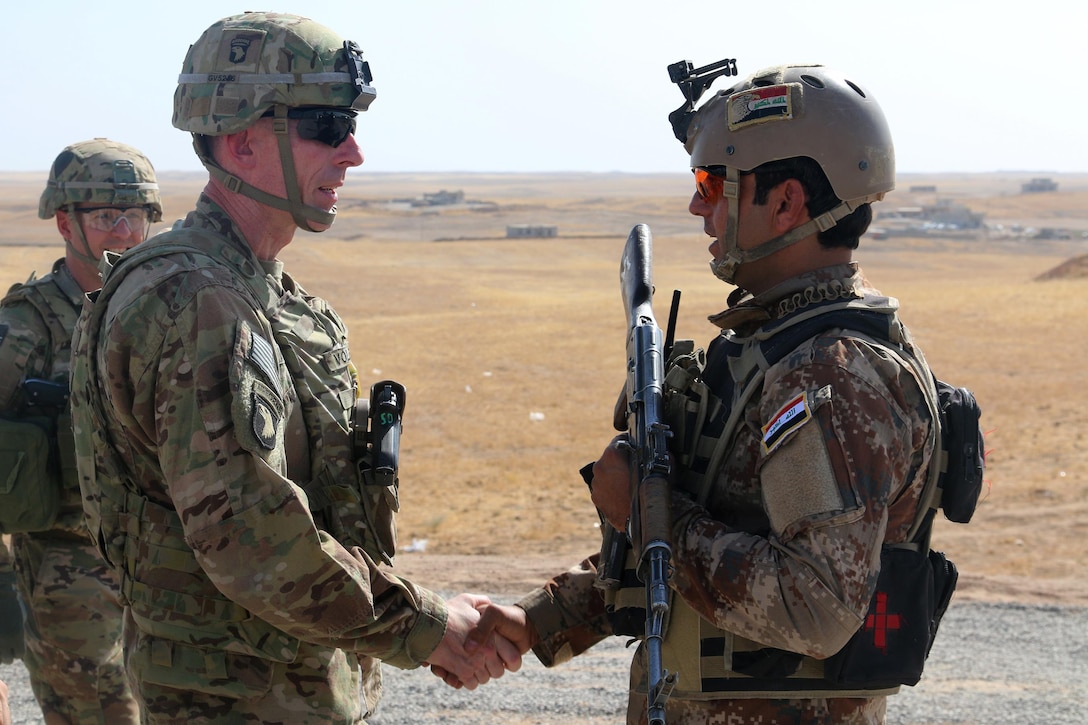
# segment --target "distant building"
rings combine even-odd
[[[912,185],[909,189],[910,193],[936,193],[937,189],[936,185]]]
[[[1059,185],[1050,178],[1035,178],[1030,181],[1022,184],[1022,193],[1039,193],[1056,191]]]
[[[905,206],[889,211],[880,212],[877,217],[882,220],[883,231],[900,233],[906,231],[928,233],[947,230],[970,230],[982,228],[984,214],[972,212],[968,207],[951,200],[940,200],[935,204],[909,207]]]
[[[436,193],[423,193],[423,205],[437,206],[442,205],[454,205],[464,203],[464,192],[460,190],[456,191],[449,191],[443,190]]]
[[[979,229],[982,225],[985,214],[972,212],[969,208],[959,203],[948,200],[941,200],[935,205],[923,207],[923,212],[925,219],[933,223],[956,229]]]
[[[506,228],[506,238],[537,238],[558,237],[558,226],[530,225],[508,225]]]
[[[1037,232],[1033,238],[1039,240],[1068,240],[1074,238],[1070,230],[1044,227]]]

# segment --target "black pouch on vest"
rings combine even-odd
[[[941,477],[941,507],[949,520],[959,523],[968,523],[974,513],[982,488],[984,465],[984,442],[979,423],[981,411],[973,394],[967,388],[958,388],[937,379],[936,384],[943,422],[942,447],[947,454],[947,466]]]
[[[863,624],[843,649],[825,662],[825,679],[838,686],[850,689],[877,689],[916,684],[920,678],[938,626],[954,590],[957,575],[955,566],[939,552],[931,551],[927,554],[907,549],[884,547],[881,554],[881,568],[876,591]]]

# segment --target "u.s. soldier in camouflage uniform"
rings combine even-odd
[[[138,722],[138,709],[123,671],[121,639],[122,613],[116,578],[103,562],[84,525],[67,397],[71,357],[71,339],[85,293],[100,287],[99,261],[106,250],[121,252],[145,240],[152,223],[160,220],[162,209],[155,171],[145,155],[131,146],[101,138],[74,144],[62,150],[53,164],[38,208],[41,219],[56,218],[57,229],[65,242],[65,256],[54,264],[50,273],[13,287],[0,303],[0,410],[7,419],[24,426],[29,418],[46,419],[56,433],[55,456],[48,469],[54,474],[38,486],[55,488],[55,510],[39,523],[8,521],[25,502],[5,501],[0,528],[15,532],[12,540],[19,594],[26,610],[24,663],[47,722],[110,723]]]
[[[124,256],[105,275],[102,291],[85,310],[74,341],[73,399],[78,463],[88,523],[120,581],[126,607],[125,658],[146,723],[358,723],[375,710],[381,693],[380,662],[408,669],[429,661],[453,669],[475,685],[520,664],[520,654],[485,646],[469,657],[462,644],[487,598],[464,595],[448,600],[391,573],[382,563],[394,555],[393,515],[397,488],[364,478],[352,438],[352,419],[361,388],[349,355],[346,328],[328,303],[305,292],[275,258],[300,229],[323,232],[334,222],[337,193],[348,169],[364,161],[354,135],[357,112],[366,110],[376,95],[360,47],[312,20],[285,14],[247,13],[217,21],[189,48],[176,89],[173,124],[193,134],[195,150],[211,176],[192,213],[171,229]]]
[[[894,186],[894,155],[888,127],[876,101],[851,78],[824,67],[783,66],[760,71],[701,105],[673,115],[674,129],[690,154],[697,185],[688,210],[703,219],[716,276],[735,286],[726,310],[709,318],[724,331],[708,346],[704,365],[695,354],[667,366],[672,454],[678,471],[671,493],[672,604],[662,649],[664,668],[679,675],[665,711],[667,723],[878,723],[884,720],[885,696],[897,688],[850,687],[829,683],[830,660],[863,626],[879,580],[882,545],[906,542],[914,534],[936,442],[931,403],[935,394],[924,360],[896,319],[897,303],[874,290],[851,257],[871,219],[870,205]],[[480,632],[496,627],[549,665],[561,663],[612,633],[604,595],[594,587],[601,558],[593,556],[511,607],[493,607],[485,613]],[[870,312],[901,332],[898,357],[879,341],[836,328],[793,342],[746,399],[743,390],[762,360],[766,342],[801,319],[847,309]],[[619,437],[593,466],[592,498],[616,530],[625,531],[632,487],[625,438]],[[628,723],[647,721],[645,644],[632,664]],[[621,612],[624,602],[645,603],[644,593],[625,600],[623,589],[608,601]]]

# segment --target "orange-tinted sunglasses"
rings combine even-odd
[[[711,173],[704,168],[698,167],[692,170],[695,176],[697,192],[702,200],[706,203],[712,205],[722,198],[723,191],[724,179]]]

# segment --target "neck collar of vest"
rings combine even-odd
[[[860,299],[864,294],[866,283],[857,263],[847,263],[814,270],[783,282],[756,296],[739,288],[729,295],[727,309],[708,318],[711,323],[724,330],[734,330],[742,334],[752,332],[761,325],[790,315],[811,306],[827,302]]]

